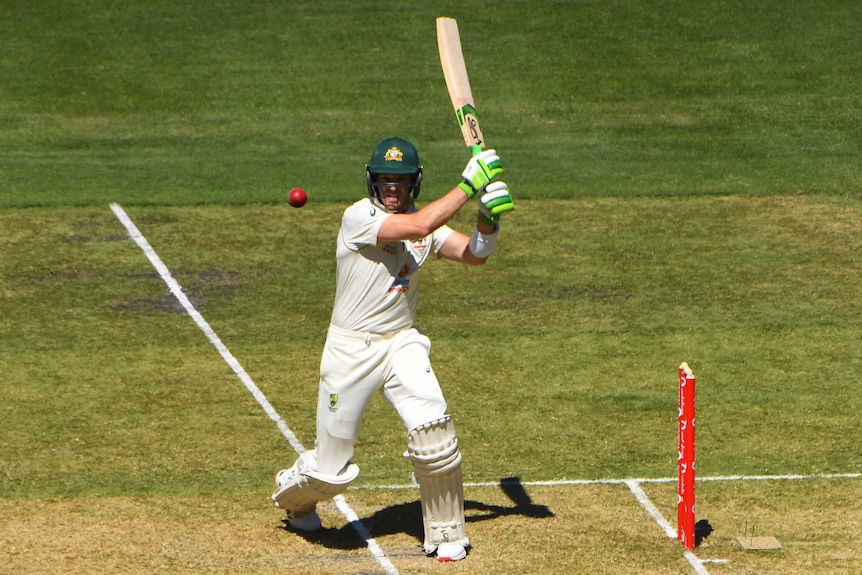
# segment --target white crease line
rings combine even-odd
[[[636,498],[647,512],[658,524],[665,532],[669,538],[677,538],[677,532],[654,505],[642,489],[637,481],[631,480],[626,480],[625,483]],[[683,552],[685,557],[699,575],[709,575],[708,571],[703,564],[694,553],[687,549]]]
[[[838,479],[862,479],[862,473],[845,473],[841,474],[782,475],[757,475],[713,476],[696,478],[696,482],[741,481],[782,481],[791,480]],[[678,482],[678,477],[668,478],[642,478],[614,479],[610,478],[586,480],[569,480],[517,481],[518,484],[526,487],[547,486],[566,486],[606,484],[611,485],[625,484],[629,482],[644,483],[667,483]],[[412,484],[351,486],[351,489],[386,490],[416,489],[418,485]],[[483,482],[465,483],[464,488],[498,487],[505,482],[498,481],[494,482]]]
[[[304,453],[305,448],[276,411],[239,362],[223,343],[208,323],[192,304],[177,281],[172,276],[169,270],[141,232],[119,204],[111,203],[110,208],[127,230],[131,239],[140,247],[169,289],[210,342],[219,352],[226,362],[234,371],[266,413],[276,424],[298,454]],[[389,560],[343,496],[337,496],[336,505],[357,533],[365,540],[371,554],[385,570],[388,575],[398,575],[398,571]]]
[[[647,512],[658,524],[665,532],[669,538],[677,538],[677,532],[674,528],[663,516],[651,501],[642,489],[637,481],[631,480],[625,480],[625,484]]]
[[[143,235],[121,207],[117,204],[111,204],[110,207],[129,232],[129,236],[140,247],[169,289],[189,315],[245,385],[270,418],[274,421],[296,451],[300,454],[306,450],[303,445],[289,428],[253,381],[245,370],[223,343],[205,319],[194,307],[179,284],[172,276],[169,270]]]
[[[704,565],[691,550],[686,549],[684,552],[685,557],[699,575],[709,575],[709,572]]]
[[[754,475],[720,476],[696,478],[696,481],[735,481],[739,480],[748,481],[792,480],[830,479],[855,479],[862,478],[862,473],[843,473],[841,474],[820,474],[798,475]]]

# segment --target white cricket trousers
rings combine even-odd
[[[375,393],[380,391],[401,417],[407,433],[423,424],[443,417],[447,412],[447,406],[441,389],[430,363],[431,341],[415,327],[390,334],[378,334],[350,331],[330,325],[321,361],[317,416],[317,438],[315,443],[316,467],[319,472],[336,475],[351,461],[365,410]]]

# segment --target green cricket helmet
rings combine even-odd
[[[410,189],[410,198],[414,200],[419,196],[423,170],[419,160],[418,152],[413,144],[406,140],[396,137],[390,137],[377,144],[372,153],[370,161],[366,166],[366,177],[369,196],[379,207],[386,209],[379,190],[380,184],[386,184],[385,175],[405,175],[412,176],[410,183],[406,184]]]

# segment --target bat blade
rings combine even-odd
[[[484,147],[484,139],[479,123],[462,49],[458,27],[456,19],[447,17],[440,17],[436,19],[438,47],[444,76],[456,117],[466,145],[476,153]]]

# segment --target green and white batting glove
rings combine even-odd
[[[470,160],[462,173],[464,181],[460,183],[458,187],[471,199],[478,193],[484,190],[487,185],[502,176],[503,170],[500,159],[495,150],[489,149],[472,156]]]
[[[480,202],[478,216],[479,221],[487,224],[492,225],[499,220],[501,214],[515,209],[515,206],[506,183],[502,181],[496,181],[487,185],[483,194],[480,198]]]

